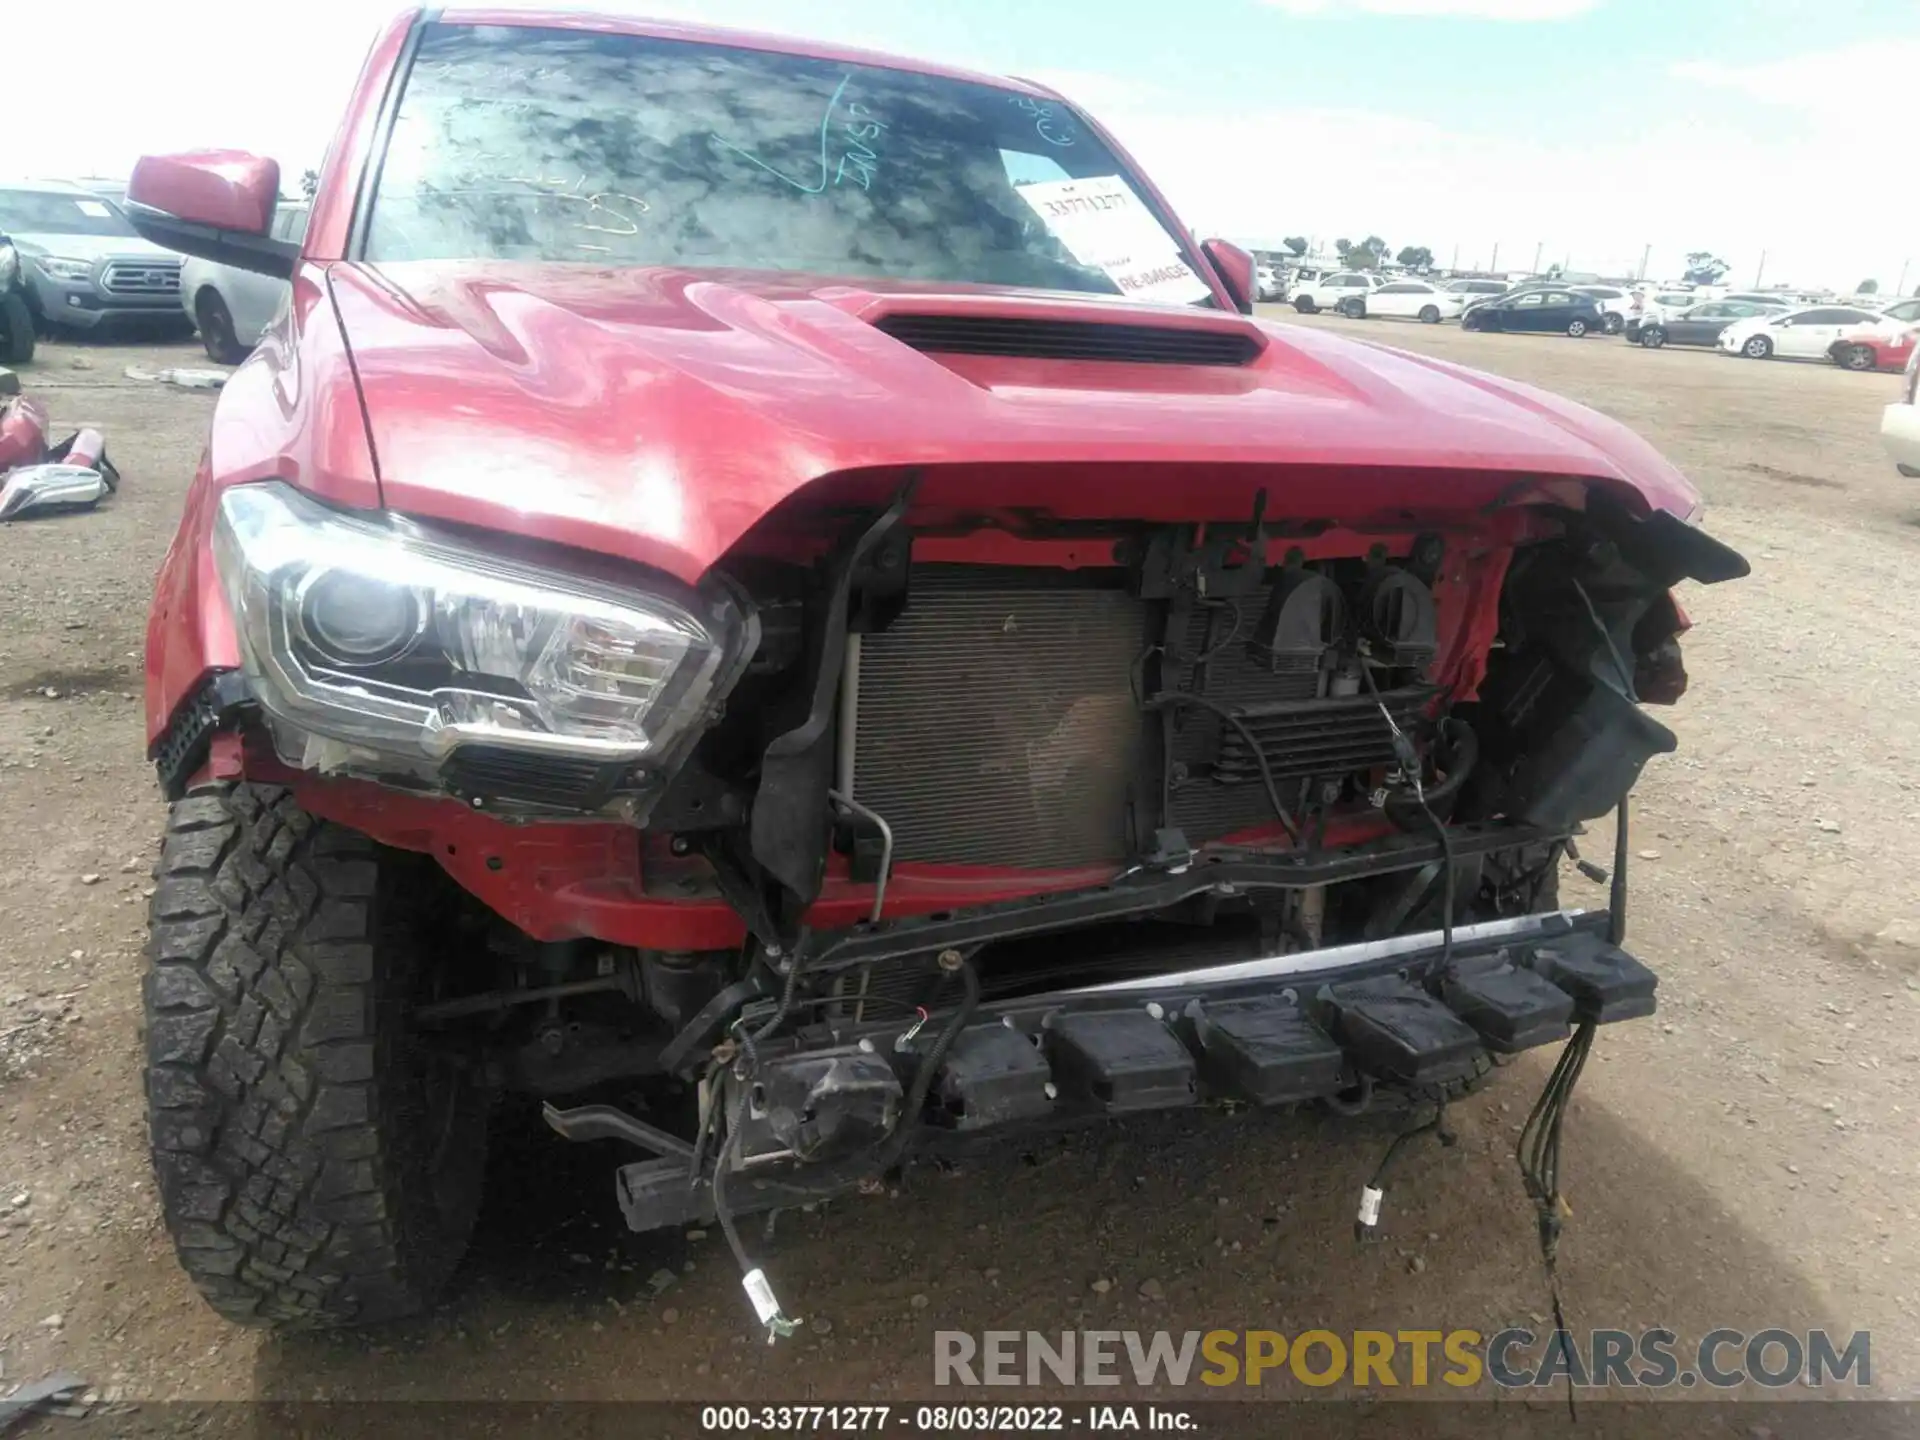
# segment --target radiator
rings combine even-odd
[[[889,821],[899,862],[1043,868],[1117,862],[1134,851],[1128,807],[1141,797],[1145,824],[1171,823],[1197,843],[1268,823],[1274,814],[1254,757],[1237,729],[1200,706],[1166,712],[1168,769],[1133,692],[1133,679],[1164,626],[1164,609],[1115,587],[1110,573],[1013,570],[1005,567],[916,566],[905,610],[885,632],[861,637],[857,685],[842,717],[854,730],[850,752],[853,795]],[[1229,606],[1196,611],[1184,652],[1205,662],[1168,664],[1163,683],[1233,708],[1258,742],[1288,806],[1300,806],[1312,781],[1393,764],[1390,732],[1371,696],[1316,700],[1319,675],[1274,675],[1247,656],[1240,620]],[[1400,725],[1411,726],[1432,692],[1421,687],[1390,692],[1386,698]],[[1247,626],[1260,614],[1263,596],[1239,601]],[[1164,786],[1168,817],[1156,818]]]
[[[1129,781],[1139,768],[1143,727],[1128,681],[1147,644],[1148,608],[1122,591],[1077,584],[1072,573],[916,567],[905,612],[885,631],[862,639],[853,751],[855,795],[893,827],[897,860],[1047,868],[1121,859],[1127,852],[1126,802]]]

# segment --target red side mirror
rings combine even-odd
[[[137,163],[126,191],[129,202],[181,220],[217,229],[259,235],[268,233],[279,198],[280,169],[276,161],[237,151],[210,151],[143,157]]]
[[[135,228],[147,239],[172,250],[278,278],[290,277],[299,246],[269,238],[269,232],[278,203],[280,174],[278,162],[238,151],[208,151],[140,158],[127,188],[127,213]]]
[[[1255,261],[1250,253],[1226,240],[1216,238],[1205,240],[1200,248],[1222,281],[1237,310],[1245,315],[1253,313],[1255,291]]]

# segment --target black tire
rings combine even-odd
[[[1358,320],[1366,318],[1366,308],[1364,300],[1357,298],[1349,298],[1341,301],[1338,307],[1338,313],[1346,318]]]
[[[1606,334],[1610,336],[1617,335],[1625,328],[1625,318],[1618,313],[1609,311],[1604,314],[1603,325]]]
[[[1657,325],[1642,327],[1639,334],[1639,342],[1642,347],[1650,349],[1662,348],[1665,344],[1667,339],[1666,333],[1663,328]]]
[[[1873,349],[1869,346],[1861,344],[1853,344],[1841,348],[1835,358],[1844,368],[1858,372],[1870,371],[1877,368],[1877,358]]]
[[[1318,307],[1310,296],[1302,295],[1295,298],[1293,303],[1297,313],[1306,314],[1315,314]]]
[[[217,292],[211,289],[202,289],[195,302],[195,319],[206,353],[216,363],[231,365],[238,364],[247,358],[251,348],[240,345],[229,309]]]
[[[1741,347],[1741,352],[1746,358],[1762,360],[1771,358],[1774,346],[1767,336],[1756,335],[1748,339]]]
[[[165,1220],[181,1264],[215,1310],[235,1322],[295,1329],[378,1322],[420,1310],[443,1288],[464,1252],[478,1209],[487,1124],[485,1096],[465,1072],[408,1041],[405,1010],[426,975],[423,897],[444,892],[423,883],[416,858],[381,848],[356,832],[308,816],[284,790],[241,784],[206,788],[171,806],[152,906],[145,1008],[150,1139]]]
[[[1573,338],[1582,338],[1588,334],[1590,328],[1588,322],[1582,318],[1576,317],[1567,324],[1566,333]]]
[[[0,297],[0,362],[11,365],[27,363],[32,360],[36,345],[36,333],[30,308],[22,295],[10,291]]]
[[[1439,309],[1431,305],[1423,307],[1419,312],[1418,318],[1423,324],[1436,324],[1440,322],[1441,316]]]

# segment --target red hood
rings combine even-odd
[[[1253,488],[1271,486],[1275,513],[1338,515],[1467,508],[1488,501],[1522,477],[1586,477],[1616,484],[1649,506],[1688,515],[1698,498],[1678,472],[1629,430],[1583,407],[1515,382],[1304,327],[1269,325],[1207,311],[1139,307],[1088,297],[893,286],[865,288],[756,275],[425,262],[331,267],[330,281],[362,390],[384,503],[395,510],[545,538],[632,559],[694,581],[783,499],[822,476],[853,470],[927,466],[921,500],[975,507],[1034,505],[1065,518],[1195,519],[1245,515]],[[980,312],[1248,330],[1265,343],[1243,366],[1153,365],[921,354],[873,327],[883,312]],[[1134,480],[1035,488],[1037,466],[1062,475],[1097,464]]]

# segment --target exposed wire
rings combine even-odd
[[[1624,941],[1627,903],[1628,815],[1628,797],[1623,793],[1619,803],[1616,823],[1615,858],[1609,894],[1609,942],[1617,945]],[[1578,578],[1574,577],[1570,582],[1582,601],[1591,622],[1607,649],[1619,674],[1626,697],[1636,702],[1638,698],[1631,671],[1590,596]]]
[[[1560,1163],[1564,1126],[1574,1091],[1592,1049],[1596,1025],[1591,1019],[1580,1021],[1522,1128],[1515,1152],[1527,1193],[1535,1204],[1538,1235],[1559,1343],[1570,1334],[1557,1282],[1557,1249],[1565,1217],[1571,1213],[1560,1189]],[[1570,1377],[1567,1399],[1570,1418],[1575,1415],[1575,1400]]]
[[[1442,1144],[1450,1146],[1455,1142],[1455,1135],[1446,1128],[1446,1099],[1436,1101],[1435,1114],[1426,1123],[1401,1131],[1389,1145],[1363,1190],[1361,1203],[1354,1227],[1355,1238],[1360,1241],[1370,1238],[1377,1227],[1389,1170],[1408,1144],[1422,1135],[1436,1132]]]
[[[1235,598],[1214,598],[1201,601],[1202,606],[1213,608],[1226,608],[1231,612],[1233,619],[1232,627],[1225,637],[1209,648],[1190,658],[1178,656],[1173,658],[1187,659],[1187,663],[1197,666],[1207,663],[1227,649],[1240,635],[1245,626],[1244,614]]]
[[[1422,762],[1417,750],[1396,721],[1385,701],[1371,673],[1371,668],[1363,658],[1361,662],[1362,677],[1388,728],[1394,750],[1418,807],[1435,832],[1442,853],[1443,871],[1443,941],[1440,966],[1443,971],[1451,964],[1454,940],[1455,882],[1455,864],[1450,832],[1429,804],[1421,776]]]
[[[1143,709],[1155,710],[1190,705],[1209,711],[1233,728],[1248,748],[1260,773],[1270,804],[1279,822],[1295,845],[1302,843],[1302,832],[1282,799],[1269,762],[1262,747],[1242,717],[1230,708],[1203,696],[1188,694],[1165,694],[1144,698],[1140,702]]]
[[[1611,634],[1600,617],[1597,608],[1579,579],[1575,577],[1570,579],[1573,588],[1580,598],[1592,623],[1605,645],[1620,675],[1626,697],[1638,701],[1632,673]]]

